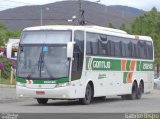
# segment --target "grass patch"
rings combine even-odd
[[[16,81],[17,80],[13,79],[12,84],[10,79],[5,79],[1,78],[0,80],[0,84],[12,85],[16,85]]]

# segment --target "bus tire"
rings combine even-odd
[[[143,85],[141,81],[138,88],[137,97],[137,99],[141,99],[143,92]]]
[[[89,105],[91,103],[93,92],[92,88],[90,84],[87,84],[85,95],[85,97],[81,99],[79,99],[80,103],[80,104],[85,105]]]
[[[137,95],[138,91],[137,84],[134,82],[132,86],[132,92],[129,96],[128,94],[128,99],[133,100],[137,99]]]
[[[49,99],[41,98],[37,98],[37,101],[38,103],[43,105],[47,104],[48,100]]]

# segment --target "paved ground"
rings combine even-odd
[[[20,113],[160,113],[160,90],[155,90],[150,94],[144,94],[142,99],[140,100],[121,100],[121,98],[117,96],[113,97],[107,97],[107,99],[106,101],[96,100],[90,105],[79,105],[77,101],[58,101],[50,100],[48,104],[44,106],[42,105],[37,104],[36,100],[29,98],[17,98],[15,94],[16,94],[15,88],[0,88],[0,112]]]

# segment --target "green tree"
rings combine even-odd
[[[4,46],[5,43],[6,35],[4,31],[0,31],[0,46]]]
[[[4,23],[0,22],[0,30],[6,30],[8,28],[5,27]]]
[[[7,42],[9,38],[19,38],[21,33],[20,31],[16,30],[12,31],[14,30],[6,30],[6,34],[5,32],[6,36],[6,38],[5,42]]]
[[[19,38],[20,37],[20,33],[22,32],[15,30],[8,30],[5,25],[1,22],[0,23],[0,46],[4,46],[5,45],[9,38]]]
[[[120,29],[129,33],[130,31],[129,30],[124,23],[122,25],[121,23]]]
[[[115,28],[112,23],[109,23],[108,26],[110,28]]]

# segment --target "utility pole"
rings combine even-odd
[[[41,7],[40,16],[40,24],[42,27],[43,23],[43,11]]]
[[[42,27],[43,23],[43,8],[41,6],[40,13],[40,24]],[[47,11],[50,9],[48,7],[44,9]]]
[[[85,25],[86,24],[84,16],[85,11],[84,10],[83,8],[82,10],[82,0],[77,1],[79,2],[79,20],[78,20],[80,25]]]

